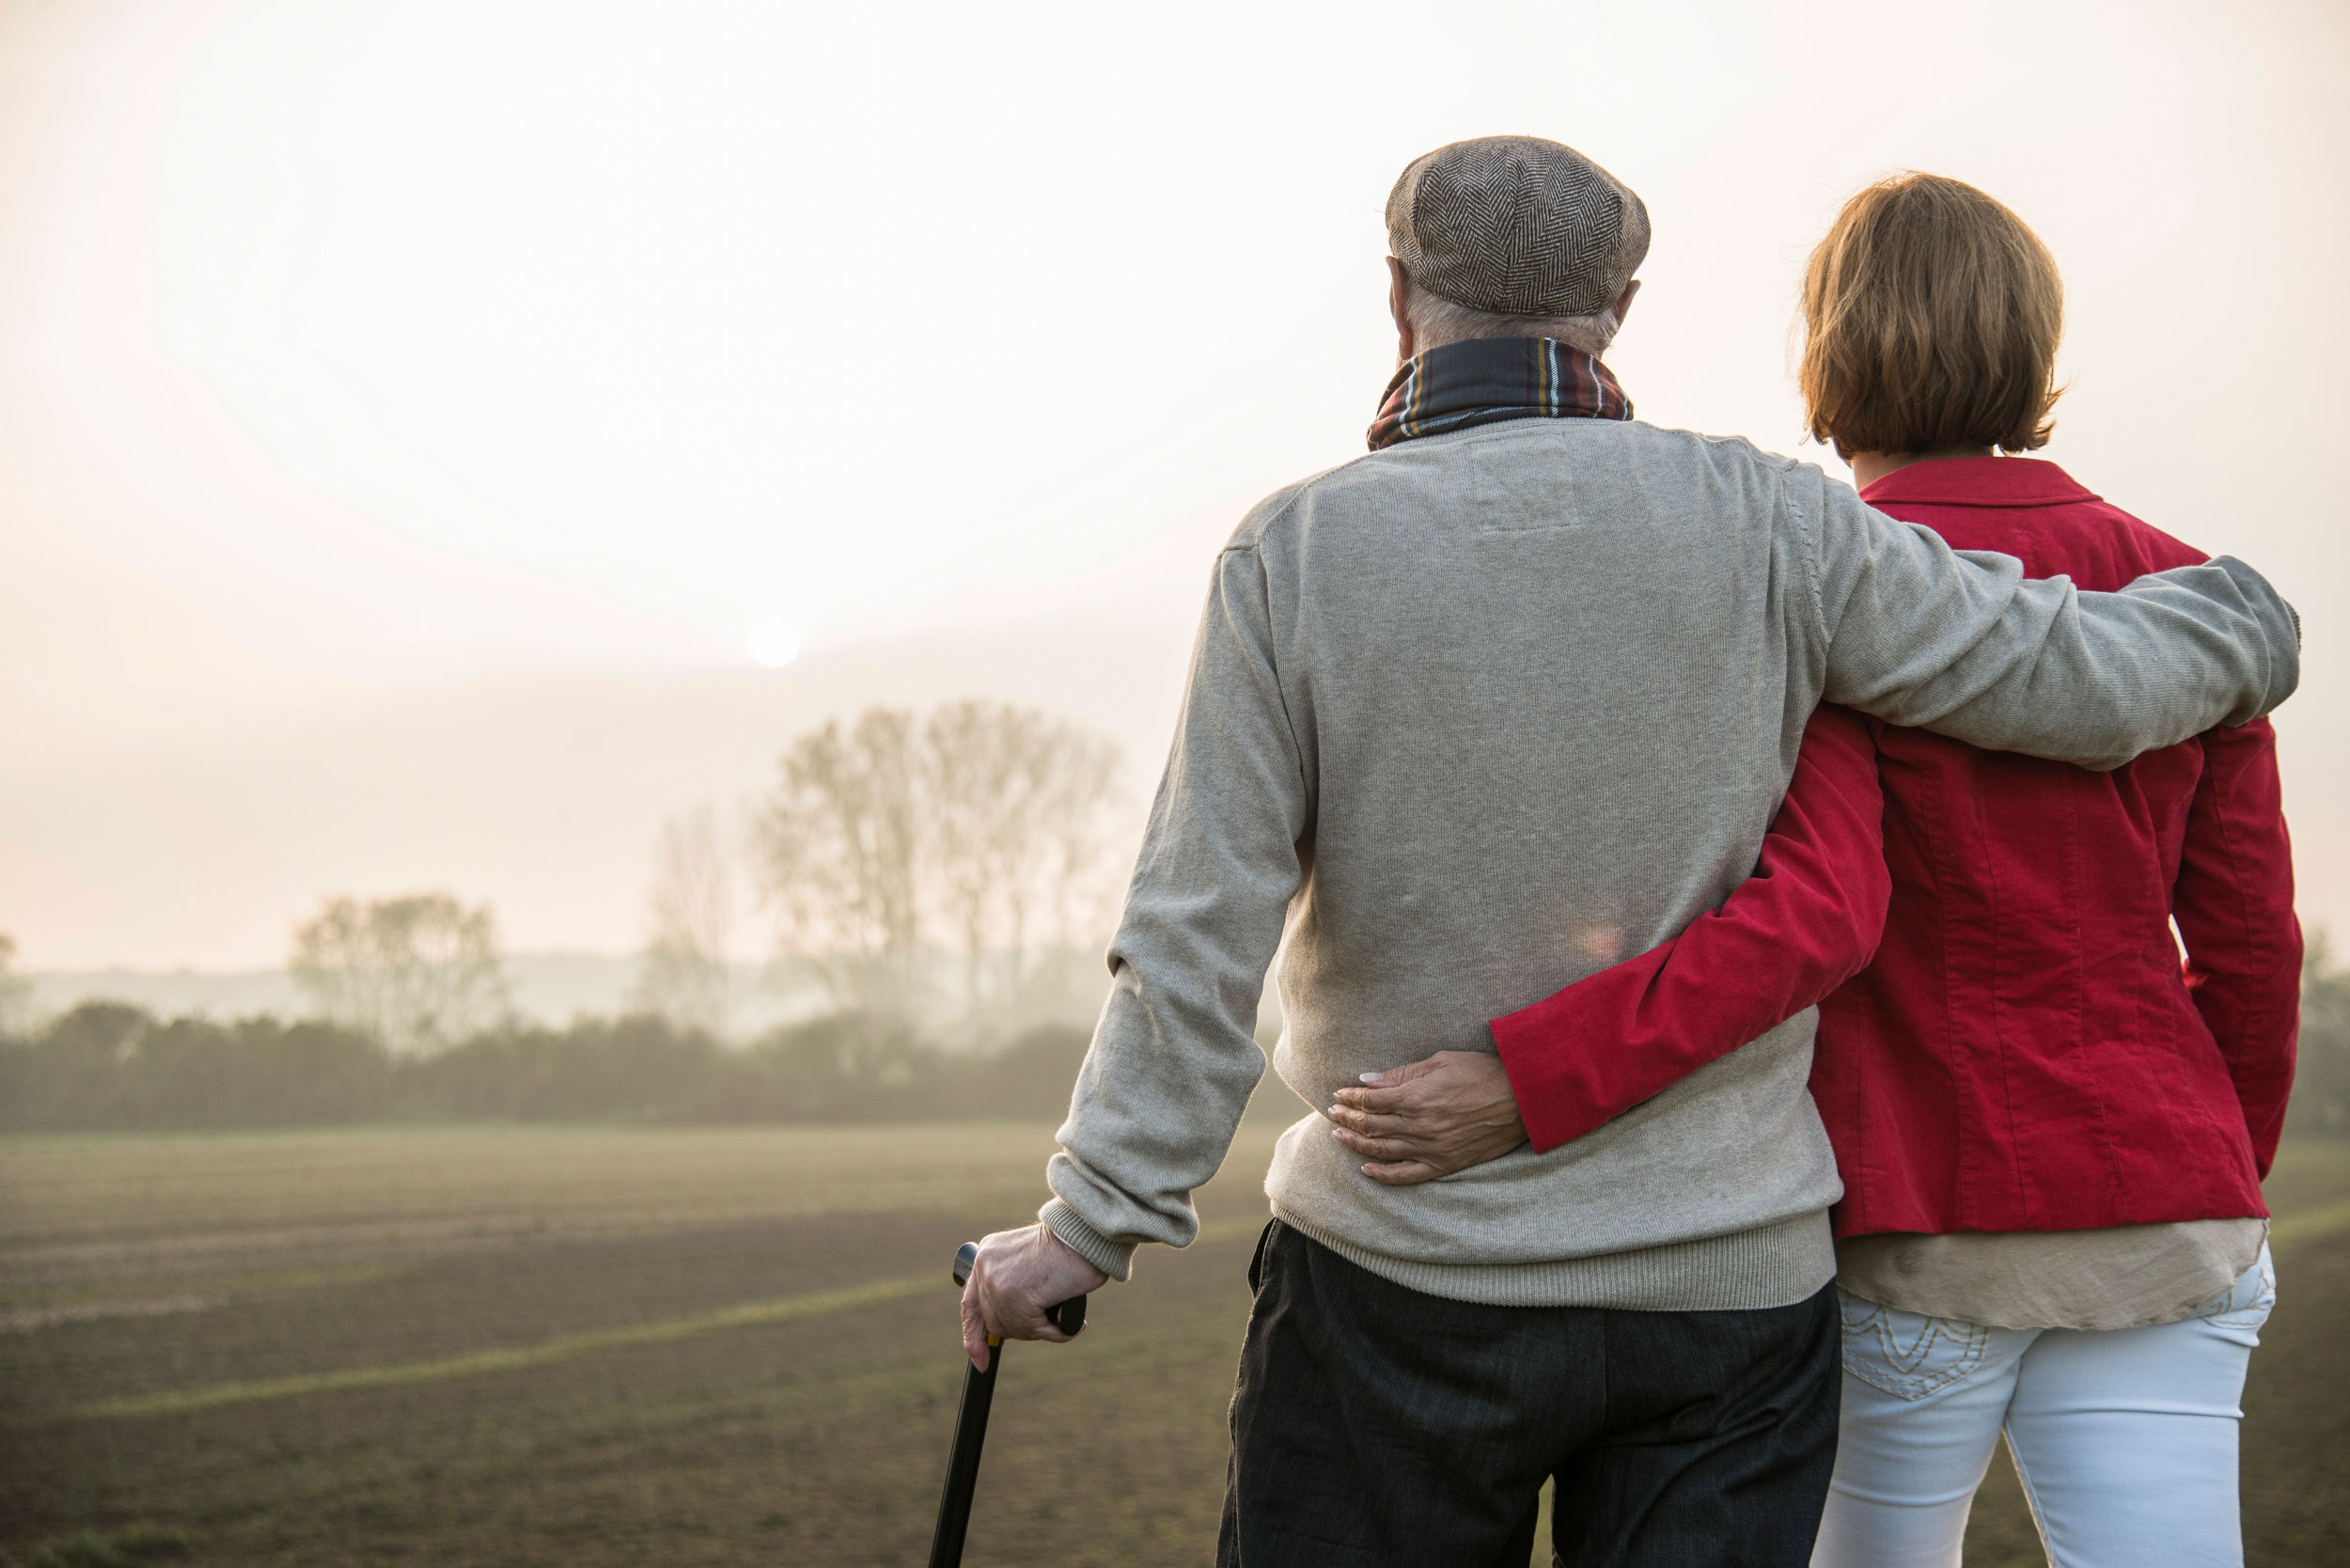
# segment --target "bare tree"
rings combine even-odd
[[[639,1004],[683,1027],[724,1035],[728,1009],[728,960],[733,907],[733,885],[713,808],[706,805],[665,822],[654,851],[655,872],[646,899],[650,931],[637,992]]]
[[[13,938],[6,933],[0,933],[0,1036],[11,1035],[21,1025],[28,1010],[31,989],[30,981],[11,971],[18,948]]]
[[[923,729],[923,758],[929,821],[930,899],[964,951],[965,996],[976,1003],[986,990],[983,968],[993,937],[1009,936],[1014,964],[1024,938],[1028,890],[1017,885],[1017,867],[1034,832],[1033,821],[1045,772],[1039,744],[1042,716],[965,700],[933,710]]]
[[[1025,981],[1026,957],[1040,942],[1072,940],[1090,912],[1088,887],[1104,852],[1103,818],[1115,791],[1115,745],[1066,720],[1005,705],[969,701],[942,705],[920,722],[901,710],[869,709],[846,733],[836,722],[795,742],[782,759],[780,782],[759,816],[762,892],[783,916],[786,950],[818,965],[846,999],[872,1005],[911,999],[921,949],[953,948],[962,954],[965,997],[975,1005],[1015,998]]]
[[[397,1050],[421,1050],[453,1042],[494,1020],[506,999],[493,911],[485,904],[469,910],[445,891],[362,902],[347,897],[326,899],[318,915],[295,928],[290,967],[296,981],[328,1018],[373,1035]]]
[[[786,950],[815,965],[840,999],[879,1005],[908,998],[913,988],[918,928],[916,859],[921,806],[915,760],[916,723],[909,713],[874,707],[845,733],[836,720],[794,742],[780,760],[781,778],[757,820],[762,857],[762,891],[782,916]]]
[[[929,845],[930,887],[964,958],[966,994],[973,1003],[1015,997],[1026,980],[1027,958],[1037,942],[1074,940],[1087,886],[1102,852],[1102,815],[1113,793],[1118,753],[1114,744],[1066,720],[1004,705],[964,701],[935,709],[924,726],[923,755],[932,831]],[[986,972],[993,958],[1002,981],[991,989]]]
[[[1118,888],[1103,877],[1109,847],[1104,822],[1119,798],[1120,747],[1106,737],[1068,725],[1056,737],[1052,786],[1044,808],[1046,855],[1044,873],[1053,941],[1064,945],[1089,940],[1103,933],[1113,917]]]

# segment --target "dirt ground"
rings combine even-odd
[[[957,1241],[1034,1212],[1048,1127],[675,1131],[485,1130],[0,1140],[0,1562],[98,1565],[165,1559],[203,1564],[864,1564],[922,1561],[960,1384],[948,1261]],[[1007,1356],[967,1559],[971,1563],[1168,1564],[1209,1560],[1224,1466],[1224,1423],[1272,1130],[1251,1125],[1201,1204],[1207,1235],[1189,1252],[1148,1256],[1136,1284],[1104,1294],[1082,1341],[1063,1352],[1018,1345]],[[2350,1561],[2350,1148],[2295,1147],[2274,1181],[2282,1299],[2254,1365],[2244,1446],[2248,1551],[2254,1565]],[[1968,1564],[2042,1561],[2013,1478],[2001,1466],[1977,1507]]]

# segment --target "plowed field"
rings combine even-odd
[[[0,1562],[503,1565],[917,1563],[923,1560],[960,1384],[948,1260],[956,1242],[1034,1213],[1048,1127],[927,1127],[817,1131],[410,1130],[252,1136],[0,1139]],[[1064,1351],[1015,1345],[1005,1364],[967,1560],[975,1564],[1198,1564],[1210,1560],[1224,1464],[1224,1425],[1272,1129],[1250,1125],[1201,1204],[1207,1236],[1186,1254],[1148,1254],[1135,1284],[1104,1293],[1083,1341]],[[2248,1541],[2254,1564],[2335,1564],[2350,1554],[2350,1149],[2291,1148],[2275,1182],[2282,1300],[2255,1364],[2246,1438]],[[1998,1473],[1976,1513],[1970,1565],[2040,1560],[2012,1478]]]

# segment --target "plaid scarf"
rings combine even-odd
[[[1601,360],[1553,338],[1509,337],[1465,339],[1418,354],[1401,367],[1387,385],[1377,416],[1367,433],[1373,451],[1401,441],[1498,421],[1538,416],[1632,418],[1633,405]]]

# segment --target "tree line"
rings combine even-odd
[[[290,933],[287,965],[310,1016],[164,1019],[123,1002],[90,1001],[45,1023],[31,1019],[8,939],[0,934],[0,1131],[305,1126],[409,1121],[791,1122],[1058,1115],[1066,1105],[1102,985],[1098,959],[1074,977],[1069,952],[1104,935],[1110,912],[1107,817],[1117,796],[1118,749],[1080,725],[1010,705],[963,700],[918,714],[881,706],[802,734],[780,756],[774,783],[729,833],[708,805],[668,819],[656,840],[638,986],[626,1015],[546,1027],[517,1017],[509,1004],[494,912],[441,889],[377,899],[330,896]],[[742,1042],[728,1030],[738,863],[776,926],[775,978],[797,1001],[817,1000],[823,1014]]]
[[[901,1020],[846,1011],[778,1029],[738,1048],[655,1015],[578,1020],[563,1029],[505,1024],[428,1055],[393,1049],[379,1038],[326,1021],[162,1019],[129,1004],[92,1000],[24,1035],[0,1040],[0,1132],[40,1132],[287,1128],[403,1122],[541,1122],[664,1124],[819,1123],[1057,1117],[1065,1110],[1089,1034],[1075,1026],[1041,1026],[987,1053],[948,1051],[921,1040]]]

